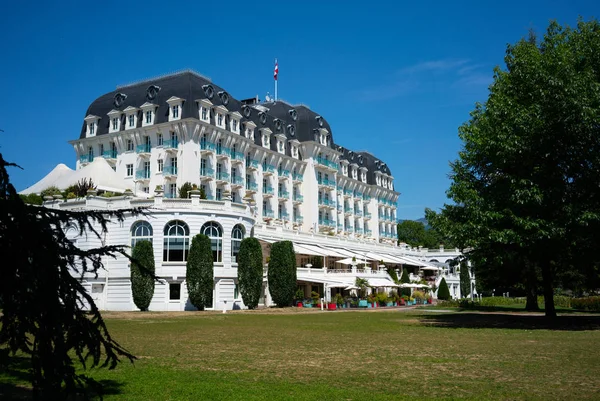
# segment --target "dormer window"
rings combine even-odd
[[[278,141],[278,151],[281,153],[285,152],[284,151],[284,146],[283,141]]]
[[[204,121],[208,120],[207,108],[205,107],[201,107],[201,117]]]
[[[176,105],[172,107],[172,117],[175,118],[179,118],[179,105]]]
[[[128,123],[129,128],[133,128],[135,125],[135,116],[132,114],[133,115],[129,115],[128,120],[129,125]]]
[[[145,122],[147,124],[151,124],[152,122],[152,111],[148,110],[145,114],[146,117]]]
[[[223,123],[223,115],[219,113],[217,116],[217,125],[220,127],[222,127]]]
[[[94,136],[95,134],[95,128],[96,124],[97,123],[93,122],[89,124],[89,134],[90,136]]]
[[[128,139],[127,139],[126,146],[126,150],[129,151],[133,151],[133,146],[134,148],[133,141],[134,140]]]
[[[119,119],[117,118],[113,118],[112,121],[112,129],[113,131],[117,131],[118,129],[119,123]]]
[[[232,131],[237,132],[237,122],[238,124],[237,120],[234,119],[232,122]]]

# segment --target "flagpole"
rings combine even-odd
[[[277,101],[278,97],[278,77],[279,76],[275,77],[275,101]],[[275,59],[275,65],[278,66],[277,61],[277,59]]]

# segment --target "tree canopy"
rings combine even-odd
[[[213,301],[212,296],[214,285],[214,274],[213,257],[210,238],[202,234],[198,234],[193,237],[186,265],[186,282],[188,290],[190,302],[197,308],[201,310],[211,306]]]
[[[155,285],[153,276],[155,272],[155,262],[152,242],[147,240],[139,240],[134,246],[132,252],[132,262],[130,266],[131,281],[132,295],[134,303],[141,311],[147,311],[154,294]]]
[[[1,264],[2,278],[0,282],[0,346],[2,358],[10,358],[17,354],[23,354],[30,357],[34,398],[48,400],[62,400],[84,390],[92,380],[79,370],[79,363],[85,368],[100,366],[114,368],[122,357],[133,360],[133,356],[112,338],[96,305],[84,286],[83,279],[96,276],[99,269],[103,268],[103,259],[115,257],[120,254],[128,257],[123,246],[103,246],[86,250],[79,249],[65,234],[65,227],[75,227],[81,235],[95,235],[100,242],[106,232],[111,219],[122,222],[126,213],[139,214],[139,210],[120,211],[69,211],[25,204],[10,183],[6,167],[15,165],[6,162],[0,153],[0,250],[6,261]],[[84,310],[84,305],[88,305],[89,311]]]
[[[432,227],[428,227],[420,221],[405,220],[397,224],[397,234],[399,242],[403,242],[413,247],[423,246],[423,247],[432,249],[437,248],[441,245],[451,248],[453,245],[450,241],[450,239],[440,233],[440,231]]]
[[[553,296],[556,287],[582,290],[599,288],[598,255],[594,248],[600,239],[600,89],[600,25],[594,20],[589,22],[579,21],[575,28],[561,26],[553,21],[540,41],[533,35],[507,47],[504,69],[496,68],[488,99],[484,104],[477,104],[470,120],[459,128],[459,136],[463,143],[458,159],[451,164],[451,185],[447,195],[455,203],[445,205],[440,215],[427,210],[427,219],[436,228],[446,233],[463,249],[467,249],[475,273],[515,283],[526,281],[530,288],[535,288],[537,273],[541,276],[546,316],[555,316]],[[524,273],[510,276],[511,268],[503,269],[517,261],[528,270]]]
[[[297,285],[296,263],[293,245],[292,241],[281,241],[272,244],[271,249],[270,258],[268,266],[268,277],[269,291],[274,302],[280,307],[288,306],[292,303],[295,293]]]
[[[242,240],[240,246],[238,257],[238,285],[244,304],[250,309],[255,309],[258,305],[259,299],[262,291],[263,279],[263,266],[262,262],[263,258],[261,244],[256,238],[250,237]]]

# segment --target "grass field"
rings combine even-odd
[[[542,316],[421,311],[306,312],[288,313],[277,311],[228,313],[107,313],[106,317],[113,336],[140,358],[134,364],[122,363],[115,371],[97,370],[91,375],[107,384],[106,400],[280,400],[289,399],[312,400],[371,400],[424,399],[600,399],[600,316],[562,316],[557,324],[547,325]],[[9,384],[24,383],[23,368],[15,365],[13,371],[0,373],[4,399],[8,399]]]

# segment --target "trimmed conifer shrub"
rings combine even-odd
[[[278,307],[291,306],[296,290],[296,269],[295,254],[293,248],[293,243],[290,241],[280,241],[271,245],[271,253],[268,268],[268,275],[269,291],[273,300]]]
[[[212,297],[214,285],[214,279],[213,256],[211,246],[211,242],[208,236],[202,234],[198,234],[193,237],[186,266],[186,280],[190,302],[199,310],[203,310],[207,307],[212,305]]]
[[[404,267],[403,266],[402,273],[400,280],[401,283],[409,283],[410,281],[408,270]],[[410,296],[411,294],[411,289],[409,288],[402,288],[401,291],[401,295],[404,296]]]
[[[132,251],[132,258],[135,262],[131,263],[130,268],[131,284],[133,301],[137,308],[143,311],[147,311],[153,296],[155,287],[153,276],[155,272],[155,264],[153,248],[151,241],[142,240],[136,243]]]
[[[469,271],[469,268],[466,262],[463,262],[460,267],[460,282],[461,298],[465,298],[470,294],[471,290],[471,283]]]
[[[445,280],[445,278],[442,278],[440,285],[438,290],[437,297],[440,300],[450,300],[450,294],[448,286]]]
[[[255,238],[246,238],[241,241],[238,257],[238,287],[244,303],[250,309],[255,309],[258,305],[259,300],[262,289],[263,277],[263,267],[262,263],[263,257],[261,243]]]

